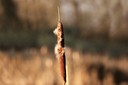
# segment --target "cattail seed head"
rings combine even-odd
[[[66,82],[66,60],[65,56],[64,43],[64,39],[63,26],[61,22],[60,23],[60,19],[58,19],[57,27],[53,32],[57,37],[57,43],[55,47],[55,53],[58,60],[60,66],[60,70],[61,76],[65,84]],[[57,14],[59,15],[59,13]],[[59,18],[60,18],[61,17],[59,17]]]

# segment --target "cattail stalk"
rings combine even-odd
[[[59,62],[61,76],[64,82],[64,85],[66,84],[66,59],[64,47],[64,35],[63,26],[61,22],[59,8],[58,6],[58,20],[57,27],[54,31],[54,33],[57,37],[57,43],[55,47],[55,53],[57,58]]]

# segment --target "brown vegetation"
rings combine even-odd
[[[1,51],[0,54],[0,84],[3,85],[62,85],[62,82],[61,77],[57,72],[59,71],[58,66],[57,60],[54,57],[53,53],[50,53],[47,48],[48,47],[43,47],[39,50],[33,49],[25,50],[27,51],[17,52],[13,51],[7,52]],[[67,60],[69,72],[69,85],[127,85],[128,83],[127,77],[126,79],[128,69],[127,64],[128,64],[128,60],[125,56],[119,59],[109,59],[109,56],[106,54],[101,55],[97,54],[83,54],[77,51],[73,51],[72,49],[68,48],[66,48],[66,55],[68,59]],[[92,70],[90,71],[88,71],[88,69],[91,65]]]
[[[66,81],[66,59],[64,47],[65,46],[64,43],[64,36],[63,25],[60,20],[60,16],[59,9],[58,7],[58,19],[57,26],[54,31],[54,33],[57,37],[57,43],[55,47],[55,53],[58,60],[60,69],[60,73],[64,82],[64,85],[65,85]]]

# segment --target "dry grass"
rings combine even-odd
[[[62,85],[62,81],[60,77],[57,72],[58,72],[58,65],[56,59],[55,59],[53,54],[49,52],[48,51],[46,47],[42,47],[41,50],[39,50],[31,49],[24,52],[5,52],[1,51],[0,54],[0,85]],[[102,62],[106,68],[116,67],[123,70],[124,72],[128,70],[127,63],[128,65],[128,59],[124,58],[123,58],[119,60],[111,59],[107,58],[110,56],[103,54],[105,55],[101,55],[95,54],[96,55],[90,54],[81,54],[80,52],[71,50],[72,49],[67,48],[66,53],[68,59],[67,59],[69,74],[69,85],[100,85],[100,81],[97,78],[97,74],[94,70],[92,75],[91,77],[87,71],[87,68],[90,64]],[[113,82],[113,75],[110,75],[104,79],[104,84],[102,85],[115,85]],[[124,82],[122,82],[122,85],[126,83]],[[26,58],[27,57],[29,58]]]

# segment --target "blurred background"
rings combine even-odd
[[[56,36],[54,36],[53,31],[56,27],[57,23],[57,6],[60,6],[61,15],[61,19],[63,23],[64,27],[64,31],[66,54],[68,69],[69,81],[69,85],[128,85],[128,23],[127,25],[128,19],[128,0],[60,0],[62,1],[56,0],[0,0],[0,76],[0,85],[62,85],[62,80],[59,74],[59,66],[56,58],[54,52],[54,47],[56,43]]]

